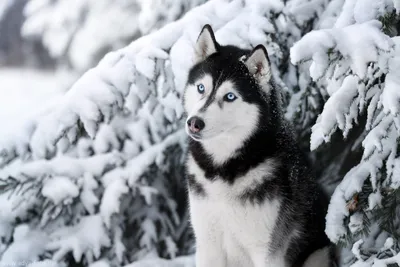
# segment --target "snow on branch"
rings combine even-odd
[[[399,187],[398,180],[398,142],[400,135],[400,123],[399,118],[400,96],[399,92],[400,82],[399,53],[400,45],[398,37],[391,38],[384,30],[382,22],[375,20],[382,16],[394,11],[393,2],[386,5],[376,1],[368,2],[369,6],[362,0],[364,6],[373,7],[368,14],[363,13],[360,1],[345,1],[345,5],[332,28],[315,30],[307,34],[291,48],[291,60],[293,64],[311,63],[309,69],[310,75],[315,82],[328,93],[329,97],[324,106],[323,110],[312,129],[310,144],[312,150],[316,149],[325,142],[329,142],[333,134],[339,129],[346,138],[353,127],[364,117],[366,118],[362,146],[364,150],[360,163],[350,170],[336,189],[331,199],[327,217],[326,233],[333,242],[340,243],[351,233],[358,233],[363,226],[363,220],[356,200],[360,193],[368,206],[362,212],[373,211],[382,206],[382,201],[388,196],[387,192],[391,192]]]
[[[22,36],[26,38],[41,38],[42,42],[53,58],[70,63],[71,67],[80,72],[85,71],[96,63],[103,55],[104,51],[115,50],[125,45],[127,41],[147,34],[158,29],[162,26],[178,19],[189,10],[207,1],[204,0],[145,1],[133,0],[119,1],[100,0],[95,2],[87,0],[56,0],[52,1],[34,0],[28,0],[24,10],[25,21],[22,28]]]
[[[69,142],[75,142],[81,124],[90,137],[94,138],[101,122],[109,122],[114,116],[118,109],[125,107],[131,110],[136,110],[140,108],[141,103],[147,101],[147,97],[153,98],[157,102],[167,102],[168,108],[172,106],[181,106],[170,103],[179,103],[179,95],[186,81],[184,77],[191,64],[192,46],[202,25],[209,22],[217,29],[222,28],[217,35],[222,43],[231,42],[232,39],[247,47],[266,40],[264,31],[266,27],[270,30],[269,23],[254,25],[254,14],[252,19],[246,18],[246,14],[252,13],[258,14],[260,22],[266,22],[262,12],[275,8],[269,4],[253,5],[242,10],[243,1],[216,1],[216,3],[208,3],[192,10],[181,20],[171,23],[155,33],[142,37],[127,47],[110,53],[94,68],[85,73],[72,87],[58,105],[38,120],[33,129],[22,139],[13,139],[14,135],[1,141],[0,148],[2,159],[20,155],[20,151],[25,152],[27,146],[35,158],[45,158],[49,152],[54,154],[55,146],[63,137]],[[250,38],[251,43],[243,43],[244,37],[240,37],[245,32],[237,30],[239,23],[244,31],[252,27],[253,38]],[[173,82],[171,77],[161,77],[165,80],[158,79],[164,69],[175,76]],[[177,108],[174,118],[179,118],[181,114],[181,109]],[[171,92],[172,87],[176,86],[175,92]],[[233,28],[237,33],[233,34]]]
[[[339,128],[346,137],[353,125],[357,120],[358,115],[364,110],[365,106],[374,95],[377,84],[367,83],[388,72],[389,61],[393,56],[394,41],[381,31],[381,23],[377,21],[371,21],[365,23],[348,26],[344,28],[313,31],[306,35],[291,48],[291,57],[292,63],[297,64],[304,61],[311,60],[310,73],[312,78],[316,81],[324,78],[327,85],[327,92],[331,96],[326,103],[323,111],[312,129],[311,144],[311,149],[315,149],[324,142],[329,141],[332,134]],[[313,47],[307,50],[306,47]]]

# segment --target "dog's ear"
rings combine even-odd
[[[265,84],[269,82],[271,78],[271,68],[269,59],[267,51],[265,47],[261,44],[258,44],[253,50],[244,62],[248,69],[251,75],[261,84]]]
[[[197,63],[204,60],[209,56],[212,54],[217,52],[218,50],[219,45],[216,41],[214,33],[210,25],[206,24],[201,31],[198,37],[195,47],[195,59],[196,63]]]

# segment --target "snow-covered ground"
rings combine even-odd
[[[9,129],[14,127],[18,124],[20,124],[39,113],[47,106],[57,102],[63,94],[64,92],[62,84],[55,73],[49,72],[26,69],[0,69],[0,125],[2,125],[0,132],[3,133]]]

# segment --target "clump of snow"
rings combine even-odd
[[[295,0],[293,1],[289,1],[287,5],[287,12],[288,12],[293,15],[298,23],[302,24],[308,21],[316,16],[316,13],[320,14],[324,11],[325,1],[323,0],[304,1],[302,0]]]
[[[80,181],[81,183],[82,190],[79,196],[82,203],[85,208],[89,213],[89,214],[93,214],[95,213],[95,209],[99,201],[98,197],[96,196],[95,191],[98,187],[99,185],[97,181],[95,179],[92,174],[86,172],[84,175],[82,180]]]
[[[28,225],[22,224],[14,228],[14,233],[13,235],[14,241],[7,249],[3,254],[0,261],[0,265],[7,266],[11,266],[18,263],[31,263],[39,260],[39,256],[42,255],[46,248],[46,243],[48,242],[48,238],[46,234],[37,230],[31,229]]]
[[[356,233],[361,231],[363,228],[363,215],[360,213],[356,213],[351,216],[350,217],[349,228],[352,233]]]
[[[381,195],[380,191],[376,191],[376,192],[370,194],[368,198],[369,207],[368,208],[369,210],[373,210],[375,208],[379,208],[377,207],[381,206],[382,199],[382,195]]]
[[[337,243],[346,233],[346,229],[343,224],[344,219],[350,214],[347,208],[347,204],[344,198],[340,197],[342,192],[336,189],[333,195],[332,195],[330,203],[328,209],[329,211],[326,217],[326,225],[325,232],[331,241]]]
[[[324,142],[329,142],[331,135],[333,134],[337,127],[348,134],[356,117],[357,116],[349,116],[350,111],[349,109],[357,96],[358,96],[358,79],[354,76],[347,76],[343,81],[342,85],[328,100],[325,104],[324,110],[319,117],[316,123],[312,128],[312,131],[310,147],[312,150],[315,149]]]
[[[120,202],[123,195],[128,193],[129,189],[125,180],[117,176],[116,176],[114,180],[108,185],[103,195],[101,202],[100,209],[100,213],[103,219],[106,226],[110,228],[110,222],[112,214],[119,213],[120,207]]]
[[[98,215],[94,215],[90,216],[86,216],[82,217],[80,222],[74,226],[59,229],[50,236],[50,242],[46,245],[46,249],[55,251],[53,258],[54,260],[58,261],[64,257],[67,253],[71,252],[76,262],[80,261],[83,255],[90,262],[100,257],[101,249],[104,247],[109,247],[111,243],[101,217]]]
[[[362,239],[361,239],[354,243],[354,244],[352,248],[352,251],[354,255],[355,255],[358,260],[362,259],[361,253],[360,252],[360,248],[364,242]]]
[[[384,245],[384,249],[391,249],[393,247],[394,243],[394,242],[393,238],[387,238],[387,240],[386,240]]]
[[[53,203],[57,205],[65,201],[67,201],[76,197],[79,195],[79,189],[77,185],[72,182],[70,178],[63,176],[57,176],[49,179],[43,183],[42,195],[50,199]]]

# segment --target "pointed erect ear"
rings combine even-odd
[[[270,63],[268,55],[266,48],[262,45],[260,44],[255,47],[251,53],[244,62],[248,69],[250,73],[260,84],[264,84],[269,82],[271,78],[271,72]]]
[[[196,63],[204,60],[209,56],[212,54],[217,52],[218,50],[219,45],[216,41],[214,33],[210,25],[206,24],[203,28],[198,37],[195,47],[195,51],[196,57],[195,59]]]

